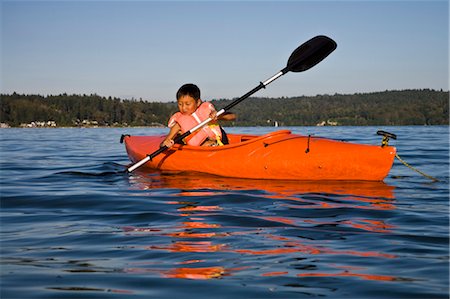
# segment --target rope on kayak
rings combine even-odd
[[[378,132],[377,130],[377,135],[383,136],[382,142],[381,143],[381,147],[389,146],[388,145],[388,143],[390,138],[395,139],[397,139],[397,136],[395,134],[380,130]],[[412,170],[417,172],[423,176],[426,177],[435,182],[436,182],[440,181],[436,178],[428,175],[415,168],[410,165],[399,156],[397,152],[396,155],[396,157],[399,161]]]
[[[436,182],[440,181],[436,178],[428,175],[415,168],[410,165],[399,156],[397,152],[396,154],[396,158],[406,166],[412,170],[416,171],[417,172],[423,176],[426,177],[435,182]]]

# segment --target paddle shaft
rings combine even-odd
[[[263,82],[262,82],[256,87],[244,95],[237,99],[232,102],[222,109],[217,112],[216,117],[218,117],[228,111],[233,107],[249,97],[275,80],[286,73],[286,72],[281,71],[276,74]],[[148,155],[143,159],[127,169],[128,172],[132,172],[154,158],[155,157],[163,152],[169,148],[167,146],[163,146],[154,152]],[[214,119],[208,118],[193,128],[179,136],[174,139],[174,142],[177,143],[181,141]]]

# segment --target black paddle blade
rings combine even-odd
[[[317,64],[325,58],[336,49],[337,45],[335,41],[328,37],[322,35],[314,37],[308,41],[301,45],[293,52],[289,58],[287,65],[281,72],[286,73],[290,71],[295,72],[301,72],[307,70],[311,68]]]

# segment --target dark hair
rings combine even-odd
[[[196,100],[199,100],[200,98],[200,90],[195,84],[189,83],[190,84],[185,84],[179,88],[179,89],[176,94],[176,98],[177,100],[183,96],[190,96]]]

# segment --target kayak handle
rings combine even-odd
[[[389,138],[391,138],[395,140],[397,139],[397,136],[395,134],[380,130],[375,134]]]
[[[397,136],[395,134],[380,130],[375,134],[382,136],[383,136],[382,142],[381,143],[381,147],[387,146],[390,138],[394,139],[395,141],[397,138]]]

